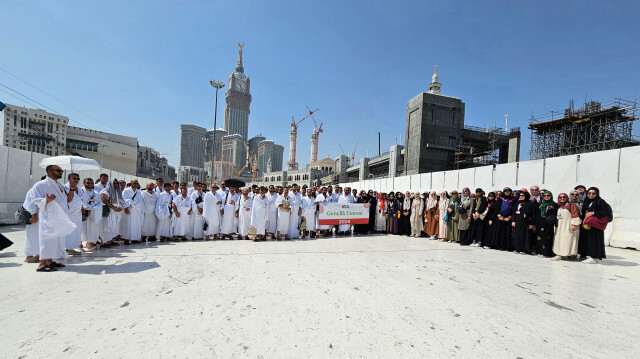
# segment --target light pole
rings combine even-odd
[[[104,147],[107,146],[103,143],[100,144],[102,148],[101,155],[101,160],[100,165],[102,171],[103,166],[104,154]]]
[[[212,172],[215,171],[215,158],[216,138],[217,116],[218,90],[224,87],[226,83],[219,81],[211,79],[209,82],[216,90],[214,117],[213,141],[212,150],[212,156],[211,160],[212,166]],[[212,173],[212,181],[215,177],[215,173]]]

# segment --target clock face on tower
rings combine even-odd
[[[246,86],[245,83],[245,81],[243,80],[238,79],[235,83],[236,85],[236,89],[242,91],[244,91]]]

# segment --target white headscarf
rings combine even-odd
[[[433,191],[431,193],[430,191],[429,197],[427,201],[427,210],[431,210],[433,208],[437,205],[437,200],[436,193],[437,192]]]

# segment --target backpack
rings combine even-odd
[[[507,217],[511,215],[511,207],[512,201],[507,201],[503,200],[500,209],[500,215],[504,217]]]

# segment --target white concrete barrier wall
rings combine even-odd
[[[487,192],[508,186],[513,189],[526,188],[537,185],[553,192],[555,199],[560,192],[569,193],[577,184],[599,187],[602,197],[612,206],[615,220],[606,230],[608,245],[619,247],[628,247],[640,249],[640,164],[640,146],[620,149],[595,152],[546,159],[479,167],[459,170],[436,172],[382,179],[345,183],[340,184],[361,190],[371,189],[386,192],[415,192],[460,190],[464,187],[469,187],[472,191],[480,186]]]
[[[4,146],[0,146],[0,224],[11,224],[15,223],[14,216],[15,211],[23,202],[27,191],[46,174],[45,170],[39,166],[40,161],[49,156]],[[82,179],[89,177],[94,179],[98,178],[100,173],[108,173],[111,179],[115,178],[127,180],[129,183],[133,178],[138,179],[143,187],[149,182],[154,182],[154,180],[120,173],[106,169],[101,170],[84,171],[77,171]],[[66,184],[66,177],[69,172],[64,172],[61,182]],[[32,173],[30,178],[29,174],[31,169]]]

